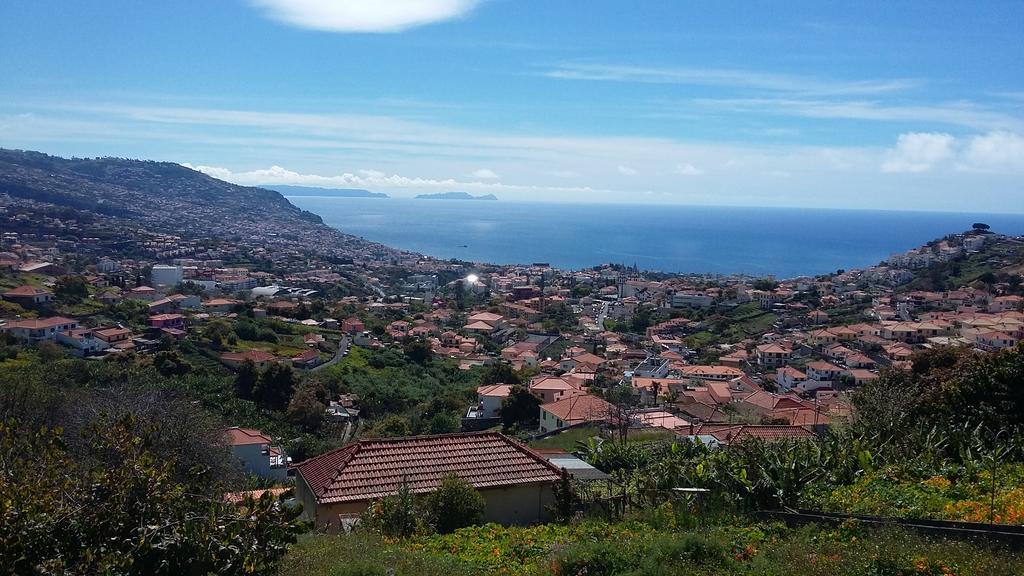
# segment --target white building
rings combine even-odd
[[[11,321],[2,326],[2,330],[13,335],[17,340],[31,344],[36,344],[46,341],[52,342],[56,340],[59,333],[76,329],[80,326],[76,320],[60,317],[37,319],[27,319]]]
[[[706,294],[695,292],[678,292],[672,295],[671,304],[672,308],[704,308],[712,305],[713,298]]]
[[[226,441],[231,446],[234,457],[240,461],[243,469],[246,473],[274,480],[283,480],[287,479],[288,464],[290,460],[282,448],[272,445],[272,439],[258,430],[234,427],[225,430]]]
[[[182,282],[184,275],[184,269],[180,266],[172,266],[157,264],[152,267],[151,274],[151,281],[154,286],[174,286]]]

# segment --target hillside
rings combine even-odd
[[[38,231],[63,236],[80,236],[90,228],[102,237],[113,232],[129,237],[121,240],[142,240],[135,236],[156,233],[194,239],[229,240],[253,246],[289,247],[300,251],[334,256],[389,249],[356,237],[341,233],[323,224],[319,216],[302,210],[292,204],[279,192],[261,188],[241,186],[222,181],[174,163],[111,158],[67,159],[36,152],[0,149],[0,204],[9,216],[21,214],[21,223],[47,227]]]

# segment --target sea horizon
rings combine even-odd
[[[976,221],[991,225],[993,232],[1015,236],[1024,234],[1024,214],[831,208],[719,206],[629,203],[580,204],[565,202],[443,200],[425,203],[414,198],[352,198],[308,195],[285,195],[293,204],[321,216],[325,223],[343,232],[383,244],[443,259],[456,259],[484,264],[512,265],[544,262],[561,269],[577,270],[614,262],[654,272],[791,277],[810,276],[877,264],[891,255],[917,247],[934,239],[968,230]]]

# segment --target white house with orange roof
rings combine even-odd
[[[247,428],[233,427],[225,430],[223,434],[225,443],[230,447],[233,455],[240,463],[245,473],[269,479],[282,481],[287,478],[289,458],[281,446],[275,446],[272,438],[258,430]]]
[[[52,292],[42,289],[24,285],[7,291],[2,294],[4,300],[11,301],[20,304],[32,306],[45,304],[51,302],[54,296]]]
[[[477,388],[477,396],[479,416],[487,418],[499,416],[503,401],[510,393],[512,386],[507,384],[494,384],[492,385],[484,385]]]
[[[711,365],[685,365],[680,367],[681,374],[685,378],[700,380],[729,381],[746,375],[743,371],[737,368],[729,366]]]
[[[0,329],[12,335],[17,340],[31,344],[36,344],[46,341],[52,342],[56,340],[59,333],[77,329],[79,325],[77,320],[61,317],[51,317],[47,318],[15,320],[7,322]]]
[[[813,380],[821,382],[831,382],[839,379],[845,370],[831,363],[824,361],[816,361],[808,363],[806,373],[808,380]]]
[[[788,391],[799,387],[802,383],[807,381],[807,375],[794,367],[788,366],[784,366],[777,369],[776,374],[776,382],[780,389]]]
[[[791,348],[784,344],[779,342],[758,345],[755,349],[758,364],[768,368],[774,368],[788,364],[792,357],[792,352]]]
[[[978,334],[975,338],[975,342],[980,348],[991,351],[999,350],[1016,346],[1018,340],[1013,336],[1004,332],[996,331],[990,331]]]
[[[582,388],[574,381],[564,377],[546,376],[538,376],[531,380],[529,387],[530,392],[539,398],[544,403],[554,402],[566,397],[574,395],[583,394]]]
[[[542,404],[540,408],[540,432],[549,432],[587,422],[606,422],[615,419],[617,411],[613,405],[595,396],[587,394],[579,394],[565,397],[554,402]]]
[[[992,313],[998,313],[1023,310],[1024,306],[1024,297],[1016,295],[1005,295],[993,298],[988,307],[988,311]]]

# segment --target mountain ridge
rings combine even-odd
[[[16,207],[29,216],[63,210],[70,217],[104,220],[110,229],[129,235],[134,229],[192,238],[235,239],[254,246],[286,246],[290,249],[328,255],[344,252],[377,250],[396,254],[400,251],[345,233],[324,224],[320,216],[296,207],[280,192],[260,187],[242,186],[222,181],[177,163],[109,157],[87,158],[64,158],[40,152],[0,148],[0,207]]]

